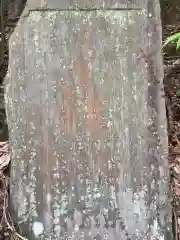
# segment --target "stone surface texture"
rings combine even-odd
[[[127,1],[114,0],[98,1],[73,0],[65,1],[29,1],[26,8],[10,40],[9,70],[5,81],[6,95],[6,107],[10,136],[12,169],[11,174],[11,204],[14,217],[30,240],[92,240],[172,240],[171,221],[171,210],[169,196],[169,179],[167,155],[168,146],[167,141],[165,106],[163,96],[163,68],[161,52],[161,28],[159,4],[157,0]]]

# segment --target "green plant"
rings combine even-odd
[[[180,97],[180,89],[177,89],[176,94],[177,97]]]
[[[180,47],[180,32],[178,33],[177,33],[167,38],[164,44],[163,43],[163,47],[164,47],[171,42],[171,43],[174,42],[176,43],[176,49],[178,50]]]

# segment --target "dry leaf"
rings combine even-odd
[[[8,142],[0,142],[0,171],[1,171],[6,167],[7,167],[10,161],[10,157],[9,153]]]

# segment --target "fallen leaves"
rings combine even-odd
[[[8,165],[10,161],[9,147],[8,142],[0,142],[0,172],[4,170]]]

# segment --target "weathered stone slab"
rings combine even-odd
[[[53,8],[54,9],[58,8],[59,9],[116,9],[145,8],[146,6],[147,1],[145,0],[85,0],[38,0],[40,1],[33,0],[29,0],[31,1],[27,1],[27,6],[31,9],[39,8],[42,9],[49,9]]]
[[[161,52],[161,33],[159,5],[157,1],[148,1],[146,10],[120,11],[109,10],[85,11],[30,11],[28,16],[22,18],[11,39],[10,44],[9,72],[6,82],[6,105],[10,135],[12,167],[11,178],[11,205],[14,211],[14,217],[20,225],[24,233],[28,235],[29,239],[56,240],[76,239],[141,240],[172,239],[171,224],[171,209],[168,200],[169,178],[167,163],[167,142],[166,121],[162,85],[163,72]]]

